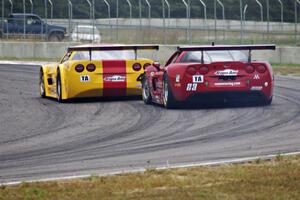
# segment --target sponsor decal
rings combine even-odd
[[[175,83],[174,86],[177,87],[181,87],[181,84],[179,83]]]
[[[180,82],[180,75],[178,74],[176,74],[175,82],[178,83]]]
[[[261,86],[252,86],[251,89],[253,91],[260,91],[264,88]]]
[[[150,75],[152,78],[154,76],[154,72],[151,72]]]
[[[255,80],[260,80],[260,76],[257,74],[255,74],[253,78]]]
[[[84,75],[80,76],[80,82],[90,82],[90,79],[89,75]]]
[[[217,83],[214,83],[215,86],[240,86],[241,84],[241,82],[221,82]]]
[[[142,84],[137,84],[136,87],[138,88],[142,88]]]
[[[104,81],[111,82],[125,82],[126,81],[126,77],[124,76],[116,75],[112,75],[114,76],[108,76],[104,77]]]
[[[220,76],[237,76],[238,72],[238,70],[226,69],[227,70],[217,71],[216,70],[215,75]]]
[[[197,85],[199,84],[195,83],[188,83],[186,89],[186,91],[196,91],[197,89]]]
[[[203,83],[204,81],[204,76],[202,75],[194,75],[193,78],[193,83]]]

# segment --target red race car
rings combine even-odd
[[[274,78],[272,68],[268,62],[252,61],[251,54],[252,50],[276,50],[275,45],[222,45],[213,46],[188,46],[178,47],[176,52],[170,57],[165,66],[161,66],[157,61],[146,68],[142,81],[142,93],[143,101],[147,104],[152,102],[164,105],[167,108],[172,108],[181,102],[207,102],[211,103],[216,102],[237,101],[238,103],[246,100],[246,102],[253,102],[265,105],[271,104],[273,95],[273,90]]]

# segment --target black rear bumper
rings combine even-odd
[[[250,104],[255,103],[264,103],[271,100],[270,99],[270,98],[266,96],[263,92],[259,91],[227,91],[225,92],[209,92],[197,93],[190,96],[187,100],[187,102],[198,103],[247,103],[245,104],[250,103]]]

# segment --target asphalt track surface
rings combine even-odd
[[[0,183],[57,177],[104,173],[150,167],[160,167],[166,165],[213,161],[288,152],[300,151],[300,78],[276,77],[276,83],[274,100],[271,106],[259,107],[248,107],[222,106],[214,108],[183,108],[176,110],[168,110],[156,105],[146,105],[140,100],[108,99],[97,99],[86,101],[76,101],[64,104],[60,104],[51,99],[43,99],[39,97],[38,88],[38,81],[39,67],[33,66],[0,65]]]

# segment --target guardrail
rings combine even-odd
[[[45,60],[45,61],[49,60],[53,61],[53,59],[59,60],[64,54],[69,46],[74,46],[80,43],[60,42],[61,43],[46,42],[0,42],[0,59],[10,58],[23,59],[32,59]],[[300,55],[300,47],[277,47],[276,51],[253,52],[253,59],[259,60],[263,60],[268,61],[272,63],[291,64],[300,64],[300,61],[296,55]],[[177,45],[161,45],[160,48],[159,53],[155,59],[162,61],[166,61],[176,49]],[[138,55],[141,57],[153,57],[153,54],[146,51]]]

